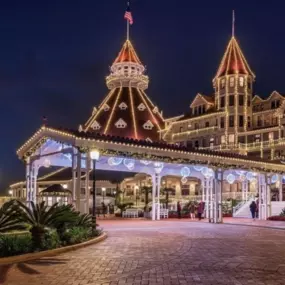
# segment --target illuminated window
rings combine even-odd
[[[229,142],[230,144],[234,144],[235,142],[235,135],[234,134],[230,134],[229,137]]]
[[[271,132],[269,134],[269,138],[270,142],[272,140],[274,140],[274,134],[275,133]]]
[[[255,142],[260,142],[260,134],[256,134],[258,135],[255,135]]]
[[[242,88],[244,85],[244,77],[239,77],[239,84]]]
[[[234,87],[234,77],[230,77],[230,87]]]
[[[226,143],[225,136],[226,135],[222,135],[221,138],[221,144],[225,144]]]
[[[221,88],[222,90],[225,86],[225,79],[222,79],[221,82]]]

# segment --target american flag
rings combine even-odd
[[[128,1],[128,4],[127,9],[125,13],[124,18],[129,21],[130,25],[134,24],[133,23],[133,19],[132,14],[130,8],[130,4]]]

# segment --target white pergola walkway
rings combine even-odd
[[[285,170],[285,165],[268,161],[253,160],[243,156],[207,151],[191,151],[177,146],[158,143],[151,143],[121,138],[105,136],[75,131],[55,129],[43,126],[40,130],[33,135],[17,152],[19,158],[24,160],[26,164],[26,196],[27,202],[36,201],[38,196],[36,184],[39,167],[51,166],[72,167],[73,178],[72,189],[73,202],[80,211],[87,212],[89,205],[89,175],[86,175],[85,182],[77,178],[81,172],[89,173],[92,168],[90,153],[94,148],[99,151],[100,157],[96,164],[96,169],[142,173],[149,174],[152,178],[153,191],[152,208],[152,220],[160,220],[160,183],[163,176],[171,175],[180,176],[182,181],[188,177],[196,177],[202,181],[203,191],[203,200],[206,206],[206,216],[212,222],[217,223],[222,222],[222,202],[223,180],[232,183],[242,180],[242,190],[246,194],[249,181],[255,181],[259,196],[259,219],[266,219],[270,214],[270,185],[281,180]],[[85,188],[85,196],[81,198],[81,188]]]

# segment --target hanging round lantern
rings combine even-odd
[[[279,175],[275,174],[271,177],[271,183],[273,184],[277,182],[278,180],[278,176]]]
[[[202,171],[201,171],[203,175],[207,178],[210,178],[214,176],[214,171],[212,169],[205,167],[203,167]]]
[[[193,167],[195,170],[199,172],[203,170],[202,169],[205,167],[201,166],[197,166],[197,165]]]
[[[146,165],[152,164],[151,163],[151,161],[145,160],[140,160],[140,163]]]
[[[135,165],[135,160],[131,159],[124,159],[124,164],[129,170],[133,170]]]
[[[123,158],[116,157],[112,157],[108,159],[108,164],[111,166],[117,166],[121,164],[123,160]]]
[[[236,174],[240,176],[245,174],[245,171],[241,170],[236,170],[236,172],[235,170]]]
[[[49,159],[45,159],[43,163],[43,165],[45,168],[49,168],[51,165],[51,161]]]
[[[235,177],[233,174],[229,174],[226,179],[229,184],[233,184],[234,183],[236,178]]]
[[[180,172],[181,176],[184,177],[188,177],[190,174],[191,173],[189,167],[183,167]]]
[[[181,179],[181,183],[184,184],[186,184],[188,180],[186,177],[182,177]]]
[[[248,172],[246,175],[247,181],[248,179],[251,183],[254,178],[254,174],[252,172]]]

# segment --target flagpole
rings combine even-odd
[[[233,9],[232,14],[232,37],[236,36],[235,35],[235,12]]]
[[[127,40],[129,40],[129,35],[130,25],[129,20],[127,20]]]

